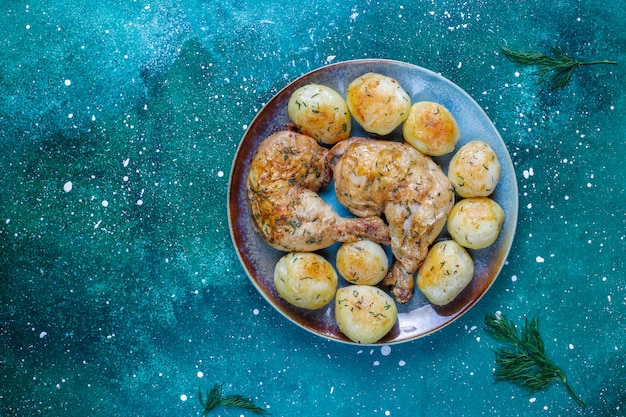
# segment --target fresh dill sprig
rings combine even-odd
[[[565,386],[569,394],[581,407],[586,408],[586,404],[574,393],[567,380],[565,373],[550,360],[545,351],[545,346],[539,331],[537,318],[527,319],[522,327],[520,335],[515,324],[511,321],[507,320],[505,316],[501,315],[487,315],[485,319],[486,332],[497,340],[507,345],[495,350],[495,369],[494,374],[497,381],[508,381],[524,388],[532,393],[547,388],[553,381],[561,381]]]
[[[527,52],[510,49],[501,45],[501,51],[506,58],[510,61],[521,65],[538,67],[535,73],[538,77],[538,84],[549,85],[550,90],[554,90],[562,88],[569,82],[575,69],[579,66],[605,64],[617,65],[617,62],[605,60],[597,61],[577,61],[566,49],[559,47],[552,48],[553,57],[540,52]]]
[[[200,388],[198,394],[200,403],[205,408],[201,417],[206,417],[214,409],[221,406],[238,408],[249,411],[256,415],[268,415],[269,412],[253,403],[251,399],[238,395],[233,395],[223,396],[222,384],[216,384],[206,395],[206,399],[203,398],[202,391]]]

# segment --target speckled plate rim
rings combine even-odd
[[[366,72],[378,72],[395,78],[411,96],[412,102],[427,100],[439,102],[448,108],[457,119],[462,135],[457,148],[472,140],[484,140],[494,148],[502,166],[501,180],[491,197],[502,206],[506,217],[498,240],[488,248],[470,252],[475,262],[475,275],[471,284],[449,305],[442,307],[432,306],[418,290],[411,302],[398,306],[398,322],[388,335],[372,345],[395,344],[414,340],[440,330],[460,317],[478,302],[490,288],[503,267],[513,242],[518,218],[518,188],[513,163],[501,136],[487,115],[471,96],[451,81],[432,71],[410,63],[383,59],[364,59],[339,62],[310,71],[291,82],[266,103],[246,130],[235,154],[230,173],[228,195],[228,215],[230,234],[239,259],[253,285],[274,308],[290,321],[310,332],[326,339],[356,345],[341,333],[335,323],[333,302],[323,309],[310,311],[294,307],[279,297],[273,285],[273,268],[278,259],[285,254],[270,247],[255,231],[246,197],[245,181],[250,161],[260,142],[272,133],[283,129],[290,123],[287,112],[287,103],[294,90],[309,83],[321,83],[335,89],[345,97],[345,89],[351,80]],[[332,184],[319,194],[343,216],[351,216],[335,199]],[[334,254],[338,245],[318,252],[334,264]],[[353,122],[352,136],[372,136]],[[452,153],[442,157],[432,158],[446,170]],[[401,130],[397,130],[382,139],[401,140]],[[440,238],[448,238],[445,229]]]

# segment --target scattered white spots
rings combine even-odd
[[[380,362],[378,361],[374,361],[373,364],[375,366],[379,366],[380,364]]]
[[[610,304],[611,300],[611,295],[608,295],[607,298],[607,299]]]
[[[513,282],[516,282],[518,278],[516,275],[514,275],[511,277],[511,281]]]
[[[406,362],[404,360],[400,360],[398,364],[399,364],[400,367],[402,367],[406,365]]]
[[[531,209],[532,207],[532,203],[529,203],[527,206],[528,209]]]
[[[386,410],[385,413],[386,416],[390,416],[390,414],[391,414],[389,410]]]
[[[181,401],[187,401],[188,398],[187,395],[183,394],[180,397]]]
[[[383,356],[387,356],[390,355],[391,351],[391,346],[387,345],[383,345],[381,348],[381,353]]]
[[[64,184],[63,189],[66,193],[68,193],[73,189],[73,185],[71,181],[69,181]]]
[[[543,409],[544,410],[548,410],[548,406],[544,406]]]
[[[569,347],[570,350],[573,350],[574,349],[574,345],[570,343],[568,347]]]
[[[94,121],[96,120],[96,116],[94,115],[93,114],[91,120]]]
[[[39,334],[39,338],[41,339],[45,338],[48,334],[47,332],[43,331]]]
[[[145,10],[149,10],[150,8],[150,4],[146,5],[144,8]]]
[[[532,176],[534,176],[534,172],[533,168],[529,168],[531,169],[525,170],[523,171],[523,175],[525,179],[527,179]]]
[[[224,172],[220,170],[221,171],[218,171],[217,175],[219,176],[217,177],[221,177],[220,178],[224,176]]]
[[[566,201],[569,200],[570,197],[567,195],[565,195],[564,198]]]
[[[71,81],[72,80],[66,79],[64,82],[65,86],[70,86],[72,84]]]
[[[244,124],[242,127],[242,128],[244,131],[247,130],[248,126],[249,125]]]
[[[129,177],[128,176],[124,176],[123,179],[123,181],[127,182],[129,179]]]
[[[203,378],[204,375],[202,371],[198,371],[197,373],[197,377],[199,378]]]
[[[9,224],[11,220],[10,219],[6,219],[6,224]]]
[[[258,308],[257,310],[256,307],[253,311],[254,316],[255,315],[259,315],[260,312]]]
[[[514,73],[515,77],[519,77],[520,75],[521,74],[517,71]]]
[[[477,336],[476,339],[477,342],[480,342],[481,339],[480,336]]]
[[[94,225],[94,229],[97,229],[100,225],[102,222],[102,220],[100,220]]]
[[[107,206],[108,208],[109,202],[107,200],[103,200],[101,204],[102,206],[106,208]]]
[[[536,258],[536,262],[538,263],[542,263],[546,260],[540,256],[537,256]]]
[[[329,55],[326,59],[329,63],[334,61],[336,57],[336,55]]]
[[[74,115],[71,113],[70,113],[66,116],[70,119],[72,119]]]
[[[330,390],[330,394],[333,394],[334,392],[334,386],[331,386]]]
[[[137,200],[136,205],[140,206],[144,204],[142,203],[144,203],[142,199],[138,199],[140,200]]]
[[[123,167],[127,167],[129,163],[130,159],[128,158],[126,158],[123,162]]]
[[[536,397],[533,397],[529,399],[530,404],[531,403],[534,403],[536,401]]]
[[[25,26],[27,30],[28,30],[32,27],[28,24]]]
[[[587,183],[587,187],[590,188],[592,187],[592,184],[591,183]]]
[[[462,62],[460,62],[457,64],[457,68],[460,69],[462,66]]]

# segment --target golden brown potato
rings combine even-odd
[[[327,86],[316,84],[308,84],[298,89],[292,94],[288,103],[288,114],[291,120],[303,134],[315,138],[318,142],[331,145],[349,137],[351,130],[351,117],[346,103],[339,93]]]
[[[335,305],[335,318],[340,329],[348,338],[357,343],[368,344],[378,341],[392,329],[397,319],[397,308],[393,299],[386,293],[379,288],[373,286],[357,285],[353,285],[337,289]]]
[[[386,276],[388,269],[388,257],[381,245],[370,240],[362,240],[351,243],[345,243],[340,246],[336,254],[336,262],[337,270],[344,279],[352,284],[367,285],[376,285]]]
[[[387,135],[400,125],[408,116],[411,105],[410,97],[395,79],[381,74],[373,73],[367,73],[357,78],[350,83],[346,92],[346,100],[348,108],[353,117],[366,131],[380,135]]]
[[[432,246],[424,262],[418,271],[416,284],[421,291],[432,304],[442,306],[450,303],[467,287],[473,278],[474,270],[473,260],[465,249],[453,240],[441,241]]]
[[[450,111],[441,104],[429,101],[422,101],[416,103],[412,106],[408,117],[403,126],[402,130],[405,141],[423,153],[434,156],[440,156],[449,153],[453,151],[460,138],[460,131],[457,123]]]
[[[498,237],[505,218],[502,208],[493,200],[487,197],[473,197],[459,201],[451,210],[447,223],[448,232],[455,241],[462,246],[473,249],[481,249],[489,246],[495,242]]]
[[[290,253],[284,256],[276,263],[274,274],[274,284],[280,296],[291,304],[304,309],[314,310],[324,307],[333,299],[338,285],[338,277],[332,265],[321,256],[313,253]]]
[[[485,141],[472,141],[462,146],[459,150],[452,158],[449,165],[448,174],[449,179],[458,194],[463,197],[472,197],[489,196],[495,189],[500,179],[501,171],[501,165],[495,152],[491,146]]]

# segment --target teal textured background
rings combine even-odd
[[[626,104],[624,70],[626,63],[626,8],[623,1],[489,1],[289,2],[145,1],[109,0],[93,3],[76,0],[53,2],[2,1],[0,12],[0,316],[0,416],[200,416],[197,391],[223,382],[225,392],[249,396],[276,416],[522,416],[626,416],[626,280],[624,272],[626,249]],[[341,345],[309,334],[284,319],[254,289],[238,261],[229,236],[226,201],[231,162],[244,131],[262,105],[293,79],[321,65],[358,58],[389,58],[423,66],[449,78],[474,97],[497,126],[514,161],[520,192],[519,225],[509,260],[487,295],[468,313],[436,334],[387,349]],[[570,383],[589,408],[579,409],[560,384],[530,396],[508,383],[493,382],[493,342],[483,330],[483,316],[499,310],[517,322],[537,315],[550,357],[566,370]],[[515,66],[498,53],[501,43],[517,49],[546,51],[561,44],[581,59],[612,59],[619,65],[578,68],[566,89],[540,93],[531,69]],[[218,409],[214,415],[240,416],[239,409]]]

